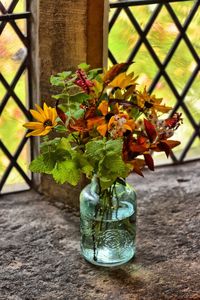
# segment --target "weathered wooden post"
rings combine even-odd
[[[108,0],[59,0],[55,1],[47,0],[40,0],[38,3],[38,17],[39,21],[38,34],[38,47],[37,51],[39,62],[37,72],[38,76],[36,79],[39,86],[38,92],[38,97],[41,101],[45,100],[48,104],[52,104],[51,89],[49,79],[50,75],[68,69],[75,69],[80,62],[87,62],[93,67],[101,67],[105,64],[107,56],[106,49],[107,31],[108,23],[107,16]],[[61,186],[54,183],[52,179],[47,176],[41,176],[40,190],[57,200],[65,200],[69,205],[78,206],[78,196],[84,184],[84,179],[77,188],[73,188],[68,185]]]

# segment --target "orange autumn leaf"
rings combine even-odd
[[[98,107],[98,110],[100,110],[103,116],[107,115],[108,111],[108,102],[109,101],[103,100]]]
[[[99,132],[101,136],[105,137],[106,134],[108,129],[108,125],[106,123],[101,125],[100,124],[97,128],[98,133]]]
[[[102,125],[105,121],[104,117],[100,117],[96,116],[98,117],[91,118],[87,120],[87,127],[89,130],[96,126]]]
[[[87,126],[85,119],[81,119],[75,120],[77,119],[72,119],[69,124],[68,126],[69,130],[74,131],[78,131],[83,132],[88,131]]]

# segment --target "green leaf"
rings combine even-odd
[[[63,100],[68,101],[69,99],[69,94],[61,93],[62,94],[52,95],[52,99],[53,98],[57,100]]]
[[[58,183],[62,184],[66,182],[74,186],[77,185],[80,179],[80,171],[77,167],[76,163],[74,161],[70,160],[67,160],[63,162],[58,162],[52,172],[53,177],[57,183]]]
[[[66,79],[72,74],[72,71],[64,71],[62,72],[57,74],[59,77],[65,80]]]
[[[75,119],[79,119],[84,116],[85,110],[80,108],[81,109],[76,110],[73,114],[73,116]]]
[[[102,73],[102,68],[95,68],[97,69],[93,69],[88,72],[88,77],[90,80],[94,79],[99,75],[97,74]]]
[[[64,83],[63,79],[59,78],[60,77],[54,76],[53,75],[50,77],[50,81],[51,85],[61,87],[65,87],[65,81]]]
[[[65,132],[67,131],[67,130],[65,126],[61,125],[57,125],[55,128],[55,130],[58,132],[62,132],[60,133]]]
[[[120,156],[121,156],[122,151],[123,143],[122,139],[114,139],[116,140],[111,140],[107,141],[105,146],[106,148],[107,155],[109,155],[110,152],[110,155],[117,154]]]
[[[89,99],[91,97],[87,94],[83,93],[76,93],[78,94],[71,95],[70,98],[70,102],[72,102],[81,103],[79,104],[83,103]]]
[[[80,63],[78,66],[78,68],[83,70],[87,72],[90,68],[90,67],[91,66],[86,63]]]
[[[40,144],[41,152],[43,153],[51,151],[54,151],[57,147],[57,146],[60,142],[61,138],[56,138],[52,140],[50,140],[44,141],[44,142]]]
[[[142,113],[140,112],[138,108],[133,107],[130,112],[130,116],[134,119],[137,120]]]
[[[82,153],[75,151],[72,154],[73,159],[76,163],[78,168],[85,174],[89,177],[90,177],[93,171],[93,167],[92,166],[88,160],[89,159],[86,159]]]
[[[103,158],[105,154],[105,149],[104,151],[105,146],[105,142],[103,140],[99,140],[97,141],[92,141],[87,143],[86,146],[85,156],[91,161],[91,164],[93,164]]]
[[[102,191],[110,187],[115,181],[115,179],[110,177],[111,178],[109,178],[102,176],[99,178],[100,182],[101,189]]]
[[[48,156],[40,155],[30,163],[29,168],[32,172],[39,173],[45,173],[49,174],[51,172],[55,165],[55,159],[52,158],[54,157],[47,155]]]

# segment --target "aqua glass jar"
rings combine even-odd
[[[136,194],[133,188],[124,182],[122,181],[114,184],[108,189],[101,192],[97,176],[94,176],[90,184],[87,185],[82,191],[80,195],[80,207],[81,229],[81,252],[84,258],[91,263],[102,266],[115,266],[123,264],[129,261],[135,254],[136,222]]]

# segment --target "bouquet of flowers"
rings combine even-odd
[[[25,123],[23,126],[33,131],[28,132],[27,136],[45,136],[41,144],[41,153],[30,165],[30,171],[51,174],[55,181],[62,184],[66,182],[72,185],[77,185],[82,173],[90,178],[96,173],[102,190],[108,189],[112,184],[125,178],[133,171],[142,176],[142,169],[146,166],[153,171],[154,167],[153,152],[165,152],[167,156],[181,142],[170,139],[182,121],[181,114],[177,113],[170,117],[161,118],[162,115],[168,113],[172,108],[163,104],[162,99],[148,93],[146,88],[141,90],[137,82],[137,76],[127,71],[130,63],[116,64],[108,70],[96,69],[90,69],[89,65],[82,63],[75,72],[66,71],[50,77],[50,82],[56,88],[57,94],[53,95],[52,108],[45,103],[42,108],[36,104],[36,110],[29,110],[36,121]],[[47,136],[55,131],[60,135],[53,135],[53,139]]]

